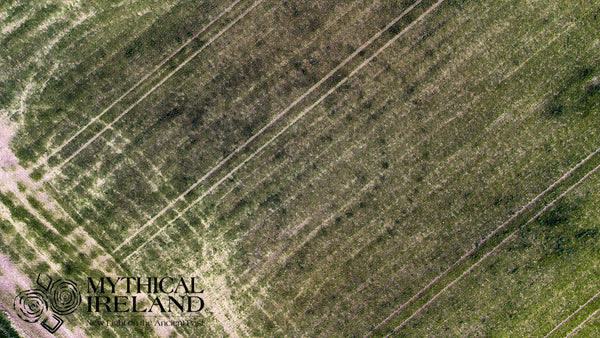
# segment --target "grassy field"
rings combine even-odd
[[[276,1],[17,1],[0,3],[0,111],[2,115],[0,210],[0,285],[10,284],[0,298],[20,333],[33,336],[39,333],[10,313],[15,294],[32,285],[38,273],[62,276],[84,286],[88,276],[199,276],[207,306],[198,316],[204,325],[173,327],[93,326],[90,320],[110,320],[116,316],[78,311],[68,317],[58,336],[277,336],[360,337],[483,336],[512,337],[576,335],[586,337],[598,334],[600,305],[599,206],[600,130],[600,4],[590,0],[558,1]],[[148,318],[152,315],[131,315],[126,318]]]

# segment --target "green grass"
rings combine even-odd
[[[4,311],[0,310],[0,333],[3,337],[10,338],[18,338],[19,336],[18,334],[12,326],[12,324],[7,315]]]
[[[335,72],[331,71],[415,2],[330,2],[264,1],[209,45],[209,41],[252,4],[243,0],[30,175],[35,181],[49,179],[39,188],[66,211],[50,210],[23,184],[21,190],[34,213],[9,193],[0,195],[13,220],[28,230],[18,235],[12,222],[2,222],[1,253],[16,257],[16,248],[27,248],[18,263],[26,274],[54,269],[39,257],[41,252],[65,274],[81,281],[89,274],[200,275],[207,298],[205,325],[200,328],[180,327],[175,332],[185,336],[363,336],[377,327],[373,336],[385,336],[409,318],[395,336],[525,336],[546,334],[596,292],[597,201],[595,173],[533,222],[528,221],[600,163],[600,154],[592,158],[526,208],[522,208],[600,146],[598,116],[600,61],[597,54],[599,6],[591,1],[498,1],[446,1],[430,12],[436,1],[423,1]],[[12,117],[20,129],[11,146],[23,167],[31,169],[95,117],[233,2],[133,2],[114,7],[98,1],[78,8],[40,33],[35,28],[53,13],[65,10],[62,4],[34,8],[31,19],[0,41],[9,71],[0,74],[0,102],[13,108],[30,79],[36,92],[26,99],[26,112]],[[69,324],[92,336],[136,334],[148,335],[151,331],[89,327],[85,324],[93,315],[78,312]],[[55,33],[65,29],[84,13],[92,15],[55,44],[44,58],[34,56]],[[598,308],[596,301],[560,329],[566,335]],[[155,86],[196,51],[203,50],[155,90]],[[45,219],[61,233],[57,236],[44,225]],[[98,257],[108,257],[103,266],[93,266]],[[406,303],[406,307],[384,323],[385,319]],[[515,230],[516,237],[497,247]],[[465,255],[459,265],[439,276]],[[593,319],[581,332],[592,331]]]

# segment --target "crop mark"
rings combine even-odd
[[[31,169],[34,170],[38,168],[59,152],[92,124],[100,119],[107,112],[152,75],[159,70],[162,66],[205,31],[224,15],[228,13],[241,0],[237,0],[222,12],[182,45],[172,53],[153,69],[123,94],[113,102],[98,115],[91,120],[83,127],[51,153],[45,157]],[[60,169],[81,151],[91,143],[101,134],[109,128],[123,116],[132,109],[167,80],[176,72],[207,47],[213,42],[263,0],[259,0],[212,38],[197,51],[188,58],[133,104],[129,107],[114,120],[104,128],[64,161],[52,170],[47,176],[51,176],[55,171]],[[43,182],[49,178],[44,177]]]
[[[546,338],[550,336],[558,330],[567,322],[584,308],[598,297],[600,296],[600,292],[598,292],[585,303],[582,305],[565,319],[561,322],[552,330],[547,334],[543,337]],[[567,335],[567,337],[571,336],[573,334],[578,330],[597,313],[600,309],[598,309],[583,322],[577,327]]]
[[[600,148],[598,148],[565,174],[548,188],[538,195],[500,226],[487,236],[484,240],[479,243],[480,246],[488,241],[503,228],[561,182],[565,180],[572,173],[588,161],[592,157],[600,152]],[[495,247],[439,292],[430,300],[394,329],[392,333],[395,332],[401,328],[448,289],[461,279],[504,244],[514,237],[521,229],[521,227],[513,232],[499,244]],[[455,267],[472,255],[479,247],[475,247],[433,280],[426,286],[363,337],[368,337],[381,327],[420,296]],[[557,202],[582,183],[587,178],[600,169],[599,164],[563,193],[543,208],[534,216],[525,223],[523,227],[529,224],[535,220]]]
[[[265,143],[194,201],[180,213],[146,241],[133,252],[124,258],[124,262],[126,260],[158,235],[167,227],[184,213],[200,201],[211,192],[270,144],[316,106],[335,91],[369,63],[427,15],[441,4],[445,0],[439,0],[410,24],[398,33],[383,46],[330,89],[316,101],[305,109],[280,131]],[[337,72],[340,69],[369,45],[417,6],[423,0],[418,0],[383,29],[378,32],[331,71],[260,130],[213,168],[198,181],[189,188],[181,195],[171,203],[174,203],[198,185],[256,138],[282,117],[308,95]],[[113,251],[113,254],[146,227],[160,215],[154,217],[135,233]],[[165,213],[165,209],[158,214]]]

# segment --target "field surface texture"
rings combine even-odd
[[[0,337],[597,337],[600,332],[600,2],[593,0],[409,0],[405,1],[141,0],[2,0],[0,10]],[[47,303],[18,303],[27,290],[41,290],[47,279],[73,281],[82,302],[70,314],[54,302],[75,302],[79,299],[53,295],[50,283]],[[125,279],[112,291],[108,279],[131,277],[130,282],[166,278],[165,284],[194,280],[196,291],[124,290]],[[192,295],[204,305],[199,311],[174,303]],[[53,334],[48,327],[53,312],[64,321]],[[19,305],[44,314],[28,321]],[[103,279],[106,291],[94,290]]]

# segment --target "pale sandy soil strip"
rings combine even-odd
[[[27,175],[24,169],[18,164],[18,160],[10,150],[9,145],[12,139],[17,133],[16,125],[5,119],[0,120],[0,190],[4,193],[12,193],[25,209],[49,230],[60,235],[53,225],[44,218],[28,201],[26,193],[19,188],[19,182],[38,193],[29,195],[43,202],[47,206],[53,205],[47,201],[47,196],[39,193],[39,188]],[[21,237],[26,244],[33,250],[40,260],[46,263],[53,272],[57,273],[61,271],[61,267],[55,262],[49,259],[50,255],[41,251],[32,243],[28,237],[30,229],[26,223],[14,220],[9,208],[0,202],[0,218],[6,219],[13,226],[16,231],[15,236]],[[75,337],[83,337],[83,333],[79,329],[75,329],[75,333],[71,333],[65,325],[58,331],[62,336]],[[23,283],[23,279],[15,280],[13,284],[17,282],[20,287]],[[64,237],[65,241],[72,245],[75,245],[66,237]],[[52,249],[47,250],[56,250],[56,246],[52,245]],[[35,333],[35,337],[44,336]],[[0,293],[0,299],[4,295]],[[18,278],[14,274],[13,278]],[[27,265],[27,261],[23,264]]]
[[[13,302],[13,298],[17,293],[17,289],[27,289],[31,287],[32,283],[14,264],[9,257],[0,254],[0,288],[2,292],[0,295],[0,310],[5,311],[11,321],[13,328],[17,331],[20,336],[27,337],[53,337],[50,333],[42,329],[42,327],[38,325],[31,325],[20,320],[9,305]],[[2,303],[3,303],[7,306],[5,307]]]
[[[115,105],[157,71],[167,62],[218,20],[224,15],[228,13],[240,0],[236,0],[233,4],[226,9],[205,26],[190,39],[172,53],[151,71],[140,80],[89,122],[66,141],[57,148],[51,153],[42,159],[33,169],[37,168],[47,162],[49,158],[55,155],[74,139],[91,125],[99,119]],[[52,170],[48,175],[52,176],[55,171],[61,168],[80,152],[96,139],[100,135],[120,119],[155,90],[159,87],[175,73],[192,60],[196,56],[213,42],[255,7],[264,0],[260,0],[256,2],[240,16],[233,21],[205,44],[197,51],[184,61],[174,70],[170,73],[133,104],[129,107],[114,120],[93,137],[74,153],[59,165]],[[45,176],[44,181],[48,179]]]
[[[115,249],[113,253],[119,250],[122,246],[127,244],[132,238],[136,236],[180,199],[186,195],[222,166],[285,115],[294,107],[326,81],[391,27],[405,16],[423,0],[418,0],[383,29],[378,32],[343,61],[292,103],[261,129],[214,167],[154,217],[151,219]],[[352,76],[362,69],[372,60],[398,39],[444,0],[440,0],[437,4],[433,6],[416,20],[395,36],[382,47],[334,86],[316,101],[305,109],[280,131],[249,156],[187,207],[181,212],[184,213],[200,201],[209,194],[223,182],[230,177],[276,139],[316,106],[340,87]],[[174,221],[182,215],[179,214],[150,238],[152,239]],[[147,242],[138,247],[135,252],[145,245]],[[126,259],[133,254],[132,252]]]
[[[600,296],[600,292],[598,292],[585,303],[582,305],[565,319],[561,322],[553,329],[547,334],[543,337],[546,338],[553,334],[559,329],[567,322],[578,313],[599,296]],[[598,309],[582,323],[567,335],[567,337],[572,335],[573,334],[583,326],[583,324],[592,318],[600,309]]]
[[[13,265],[8,257],[0,255],[0,286],[6,287],[2,291],[9,293],[15,293],[14,287],[18,285],[22,289],[31,286],[31,281],[25,276]],[[26,231],[19,222],[14,222],[10,216],[7,219],[17,231],[19,235],[36,253],[42,261],[46,262],[55,273],[58,273],[59,268],[55,263],[48,260],[45,254],[43,254],[25,237]],[[36,333],[30,337],[38,337],[43,336],[54,337],[36,325],[34,326],[21,326],[22,322],[15,320],[14,324],[18,326],[21,330],[29,333],[34,332]],[[64,324],[57,333],[67,337],[83,337],[79,330],[77,334],[72,333]],[[9,314],[14,315],[12,311],[7,311]],[[4,207],[1,203],[0,206]]]
[[[569,333],[566,337],[567,338],[574,336],[581,328],[595,316],[600,312],[600,308],[599,308],[589,316],[580,324]]]
[[[12,224],[15,229],[17,233],[40,258],[43,261],[57,274],[62,269],[55,262],[48,259],[46,255],[39,251],[35,245],[29,241],[30,240],[26,237],[28,230],[24,224],[25,223],[14,221],[10,215],[6,210],[9,210],[2,204],[0,204],[0,208],[6,209],[3,213],[4,217]],[[30,212],[41,222],[55,232],[55,229],[35,210],[33,208],[32,210],[30,204],[25,205],[26,209]],[[83,337],[83,334],[74,334],[69,331],[64,325],[59,332],[63,332],[66,336],[71,337]],[[20,201],[24,203],[28,201]],[[65,240],[68,241],[68,240],[65,236]],[[73,242],[69,244],[74,245]],[[109,329],[112,331],[112,328]]]
[[[398,326],[387,337],[388,337],[406,325],[409,321],[420,313],[424,309],[432,303],[446,291],[468,274],[482,262],[494,253],[503,245],[512,239],[521,231],[522,227],[512,232],[512,233],[500,243],[487,253],[458,277],[450,283],[439,292],[430,300],[412,314]],[[564,192],[543,208],[534,216],[527,221],[523,226],[524,227],[530,224],[550,208],[558,201],[564,197],[582,183],[593,174],[600,169],[600,165],[598,165]],[[371,336],[373,332],[381,327],[409,303],[407,302],[402,308],[396,311],[366,335],[365,337]],[[473,253],[476,249],[476,247],[469,252]],[[592,154],[598,153],[598,149],[597,151]],[[424,288],[420,293],[424,292]],[[488,236],[486,240],[490,237]],[[448,271],[447,269],[444,273]]]

